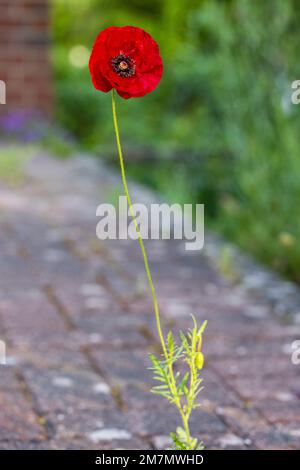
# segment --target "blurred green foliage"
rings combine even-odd
[[[171,200],[205,202],[207,220],[225,235],[289,277],[300,282],[299,208],[300,196],[300,168],[298,131],[300,127],[300,107],[291,104],[291,82],[300,77],[300,62],[298,57],[300,8],[296,0],[134,0],[53,0],[54,49],[53,56],[57,81],[58,120],[73,132],[84,146],[100,154],[110,155],[114,149],[109,96],[96,92],[91,85],[88,69],[72,65],[72,52],[75,46],[82,45],[90,51],[97,33],[106,26],[131,24],[145,28],[159,41],[165,65],[164,78],[156,91],[142,99],[119,100],[120,120],[128,158],[138,155],[137,161],[128,164],[132,175],[166,193]]]

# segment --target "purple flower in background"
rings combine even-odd
[[[0,139],[17,142],[26,143],[41,143],[45,145],[50,142],[56,141],[64,142],[66,145],[74,143],[74,137],[69,133],[60,127],[55,125],[45,117],[42,113],[35,110],[23,109],[19,109],[17,110],[12,110],[0,116]]]
[[[8,113],[1,117],[0,122],[1,129],[5,132],[10,133],[16,133],[24,129],[24,126],[26,122],[26,113],[23,111],[16,111]]]
[[[40,140],[45,136],[47,129],[47,122],[39,112],[27,109],[25,110],[19,109],[17,110],[13,110],[1,116],[0,117],[0,134],[5,138],[11,139],[12,138],[24,142],[31,142]]]

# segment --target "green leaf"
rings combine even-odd
[[[170,435],[174,444],[176,449],[181,450],[187,450],[187,448],[185,444],[181,442],[176,433],[172,432],[171,431]]]
[[[185,385],[183,388],[184,393],[187,399],[189,396],[189,391],[187,387]]]
[[[166,398],[170,401],[174,400],[173,399],[169,392],[166,391],[156,390],[153,388],[152,387],[151,391],[153,394],[160,395]]]
[[[172,332],[170,331],[167,336],[167,342],[169,351],[171,356],[173,355],[174,349],[174,338]]]
[[[192,313],[191,315],[194,325],[194,329],[197,329],[197,322],[195,317]]]
[[[154,367],[158,367],[156,366],[159,365],[159,361],[155,355],[153,354],[149,354],[149,358],[152,363]]]
[[[181,382],[178,386],[178,391],[182,391],[184,387],[185,387],[187,382],[189,378],[189,372],[186,372],[186,373]]]
[[[153,389],[158,390],[168,389],[168,387],[165,383],[165,385],[154,386]]]
[[[203,443],[202,440],[199,444],[198,442],[198,445],[196,449],[197,450],[203,450],[205,448]]]
[[[176,429],[177,436],[178,436],[180,440],[186,441],[186,432],[182,427],[178,426]]]
[[[204,389],[204,387],[200,387],[195,394],[195,397],[193,398],[197,398],[198,394]]]
[[[205,320],[202,324],[198,332],[199,337],[204,331],[207,325],[207,320]]]
[[[183,348],[182,344],[181,346],[175,349],[175,352],[173,358],[172,363],[174,363],[179,359],[182,357]]]
[[[192,450],[195,450],[197,446],[198,440],[195,438],[193,438],[191,442],[191,446]]]
[[[161,382],[165,382],[165,379],[163,377],[159,376],[154,376],[154,378],[153,376],[154,380]]]

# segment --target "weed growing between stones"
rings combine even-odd
[[[200,405],[197,401],[198,394],[202,389],[202,380],[199,375],[204,363],[204,357],[201,350],[203,332],[206,326],[206,320],[199,328],[193,316],[193,326],[186,334],[180,331],[180,344],[176,343],[172,332],[167,333],[166,340],[162,330],[160,313],[155,289],[143,240],[132,204],[128,188],[119,131],[116,104],[116,90],[122,98],[141,97],[155,89],[161,79],[163,68],[158,46],[149,34],[139,28],[129,27],[119,28],[111,27],[101,32],[98,36],[94,45],[89,65],[92,78],[95,88],[104,92],[112,91],[112,108],[115,133],[123,185],[129,208],[138,237],[153,301],[157,330],[162,350],[162,355],[158,356],[150,354],[154,379],[160,383],[152,388],[152,392],[162,396],[175,406],[179,413],[182,421],[182,427],[178,427],[171,435],[174,450],[200,450],[204,448],[203,443],[192,437],[189,426],[189,421],[192,411]],[[181,365],[186,367],[185,372],[180,372]],[[116,55],[117,51],[122,51],[122,54]]]
[[[199,371],[203,368],[204,362],[204,357],[201,351],[202,339],[202,334],[206,326],[206,320],[199,329],[195,318],[193,317],[194,324],[193,328],[189,330],[187,334],[180,333],[181,344],[176,345],[172,332],[167,334],[166,351],[161,360],[153,354],[149,355],[153,365],[151,368],[154,374],[154,379],[160,383],[152,388],[152,392],[160,395],[166,398],[170,403],[175,405],[179,412],[182,420],[183,427],[178,427],[176,431],[171,433],[174,448],[184,450],[200,450],[204,448],[203,443],[192,437],[189,428],[189,420],[192,410],[202,405],[197,402],[198,393],[202,390],[202,380],[199,376]],[[174,374],[174,367],[184,362],[188,369],[184,374],[178,371]]]

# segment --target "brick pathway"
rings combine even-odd
[[[96,222],[95,209],[100,202],[114,198],[119,179],[90,159],[75,158],[66,162],[38,155],[27,164],[25,181],[16,188],[0,183],[0,338],[7,343],[7,365],[0,368],[0,449],[84,448],[89,449],[162,449],[168,445],[168,434],[178,423],[177,416],[164,400],[149,393],[151,376],[147,369],[147,354],[157,346],[151,300],[148,295],[138,242],[114,241],[100,242],[95,235]],[[182,242],[146,242],[166,328],[185,329],[190,325],[190,313],[194,313],[200,321],[207,318],[209,323],[204,340],[206,363],[204,374],[205,388],[201,395],[203,407],[194,414],[192,426],[194,433],[203,439],[207,448],[245,449],[249,448],[278,449],[300,448],[300,366],[291,365],[291,342],[300,338],[300,327],[275,316],[267,300],[248,291],[242,283],[233,283],[220,275],[208,255],[184,252]],[[135,193],[135,201],[148,196],[139,188]]]

